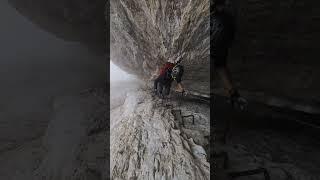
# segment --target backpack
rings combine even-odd
[[[173,68],[175,64],[168,62],[167,62],[161,67],[159,73],[160,71],[160,75],[162,75],[166,73],[168,69]]]

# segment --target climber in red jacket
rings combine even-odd
[[[154,84],[154,92],[160,96],[163,97],[169,95],[171,87],[172,82],[175,81],[177,82],[177,87],[175,91],[178,92],[183,93],[185,92],[183,87],[181,83],[184,70],[183,66],[179,64],[180,62],[179,60],[177,63],[167,62],[160,68],[159,76],[155,79]]]

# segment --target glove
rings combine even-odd
[[[230,91],[230,99],[232,107],[236,109],[245,110],[247,108],[248,104],[247,100],[245,98],[241,97],[237,90],[234,89]]]

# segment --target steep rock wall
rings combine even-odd
[[[102,53],[106,52],[106,44],[109,44],[108,24],[110,18],[110,56],[112,61],[127,72],[137,75],[142,79],[149,79],[150,77],[161,64],[170,59],[174,60],[183,59],[182,63],[185,67],[185,71],[184,82],[189,89],[196,90],[203,92],[209,92],[209,43],[209,0],[191,1],[177,0],[173,1],[161,0],[154,1],[152,0],[132,1],[126,0],[110,0],[110,7],[107,7],[107,0],[99,0],[95,1],[83,0],[78,1],[74,0],[43,1],[39,0],[34,0],[26,2],[21,0],[8,0],[18,11],[40,27],[66,40],[77,41],[82,42],[95,51]]]
[[[281,96],[293,96],[309,100],[314,99],[320,100],[319,93],[320,87],[317,83],[319,75],[318,62],[319,23],[318,2],[309,0],[301,2],[293,0],[277,1],[246,0],[237,4],[238,14],[238,30],[236,36],[236,41],[230,55],[230,64],[237,86],[243,89],[265,92]],[[185,84],[189,88],[208,92],[208,77],[209,61],[208,56],[209,0],[191,1],[177,0],[173,1],[159,0],[154,1],[150,0],[135,1],[123,0],[118,1],[110,0],[111,35],[110,39],[111,45],[111,59],[119,66],[126,71],[144,78],[149,78],[156,68],[165,60],[179,56],[183,57],[183,63],[186,67]],[[99,47],[99,52],[105,53],[105,43],[109,43],[109,35],[106,34],[109,22],[109,12],[106,6],[107,0],[98,0],[94,1],[84,0],[66,0],[50,1],[32,0],[27,2],[22,0],[8,0],[19,12],[44,29],[57,35],[67,40],[81,41],[91,47]]]
[[[128,72],[135,74],[142,78],[148,78],[166,61],[171,60],[176,61],[182,58],[182,63],[185,67],[184,81],[188,88],[200,91],[208,92],[210,64],[209,54],[210,44],[209,30],[210,26],[209,5],[209,0],[190,1],[184,1],[180,0],[170,1],[159,0],[155,1],[147,0],[138,1],[120,0],[110,0],[110,13],[110,30],[111,60]]]

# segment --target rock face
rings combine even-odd
[[[317,83],[319,75],[318,66],[318,58],[319,26],[319,19],[320,15],[316,8],[320,2],[308,0],[302,3],[297,1],[287,0],[279,4],[277,0],[265,1],[260,0],[254,1],[246,0],[237,4],[238,14],[237,18],[238,24],[238,30],[236,36],[236,41],[230,55],[230,64],[237,86],[243,89],[255,91],[263,91],[271,94],[301,97],[308,100],[315,99],[320,99],[318,94],[320,87]],[[208,92],[208,69],[209,60],[208,56],[209,40],[209,0],[192,1],[188,0],[143,0],[139,1],[119,0],[110,0],[110,25],[111,59],[119,66],[126,71],[147,79],[162,62],[172,57],[181,56],[187,72],[185,77],[186,87]],[[80,41],[91,47],[99,47],[99,52],[105,53],[105,43],[109,44],[109,37],[106,30],[109,23],[109,12],[106,6],[107,0],[59,0],[55,1],[33,0],[27,2],[23,0],[8,0],[12,5],[22,14],[47,31],[51,32],[64,39]]]
[[[192,1],[178,0],[173,1],[161,0],[154,1],[150,0],[135,1],[125,0],[118,1],[114,0],[110,0],[110,17],[109,14],[109,7],[106,7],[107,1],[103,0],[92,1],[86,0],[66,0],[50,1],[34,0],[26,2],[21,0],[9,0],[10,3],[22,14],[28,18],[33,22],[47,31],[51,32],[62,38],[67,40],[78,41],[86,44],[92,49],[97,50],[101,53],[106,53],[106,44],[109,44],[109,36],[106,30],[110,20],[110,55],[113,62],[129,73],[134,74],[143,79],[150,78],[159,65],[170,59],[175,60],[182,58],[182,63],[185,67],[185,74],[184,78],[186,86],[190,89],[208,93],[209,91],[209,47],[209,0]]]
[[[167,102],[152,97],[149,92],[142,89],[139,82],[127,82],[111,88],[111,110],[107,106],[106,89],[91,89],[75,96],[67,96],[55,99],[53,115],[45,135],[24,144],[15,149],[1,153],[0,160],[0,179],[14,180],[18,179],[35,180],[88,180],[127,179],[177,179],[204,180],[209,179],[210,164],[207,160],[208,156],[210,113],[209,105],[202,106],[192,102],[182,102],[179,106],[175,100],[170,101],[175,108],[179,107],[183,115],[194,114],[194,125],[187,119],[183,125],[174,116],[172,109],[166,106]],[[108,126],[109,116],[109,111],[111,112],[110,127]],[[111,157],[111,165],[109,162]]]
[[[112,179],[193,179],[205,180],[209,178],[209,165],[205,148],[197,143],[205,141],[203,137],[192,138],[192,133],[185,131],[174,120],[174,116],[169,108],[162,106],[160,102],[144,91],[136,91],[126,95],[123,104],[120,100],[111,113],[111,167],[108,166],[109,154],[104,153],[110,146],[106,143],[109,128],[104,128],[108,121],[107,117],[91,117],[92,114],[104,114],[94,110],[101,109],[109,113],[108,108],[100,104],[96,98],[66,99],[57,104],[56,116],[50,121],[46,135],[42,139],[41,150],[33,162],[32,169],[28,169],[28,175],[25,179],[108,179],[109,169]],[[122,0],[110,2],[111,30],[110,38],[111,46],[111,59],[119,66],[128,72],[136,75],[141,79],[147,80],[161,64],[170,59],[174,61],[181,59],[185,69],[184,83],[187,88],[203,92],[209,92],[209,83],[209,0],[189,1],[178,0],[174,1],[136,1]],[[53,2],[37,0],[26,2],[19,0],[9,0],[18,11],[40,27],[66,40],[82,42],[92,49],[97,50],[104,53],[105,43],[109,43],[105,33],[106,25],[109,19],[109,9],[106,5],[107,1],[71,0],[60,0]],[[3,171],[2,177],[9,177],[11,172]],[[26,177],[23,172],[16,177]],[[26,170],[25,165],[21,169]],[[208,142],[203,143],[208,146]]]
[[[186,134],[175,120],[173,115],[169,109],[162,105],[161,100],[152,98],[151,95],[141,90],[126,93],[128,94],[122,105],[111,110],[110,137],[110,152],[111,162],[110,167],[111,179],[122,179],[195,179],[200,180],[209,179],[210,175],[206,152],[202,146],[196,144],[192,138],[188,138]]]
[[[178,61],[182,57],[182,63],[185,67],[184,81],[188,87],[196,90],[208,92],[210,64],[209,54],[210,44],[209,30],[210,26],[209,7],[209,0],[189,1],[176,0],[174,1],[166,1],[162,0],[154,1],[149,0],[135,1],[123,0],[119,1],[115,0],[110,0],[110,13],[110,31],[111,58],[115,63],[128,72],[135,74],[143,78],[150,77],[163,62],[170,60]]]

